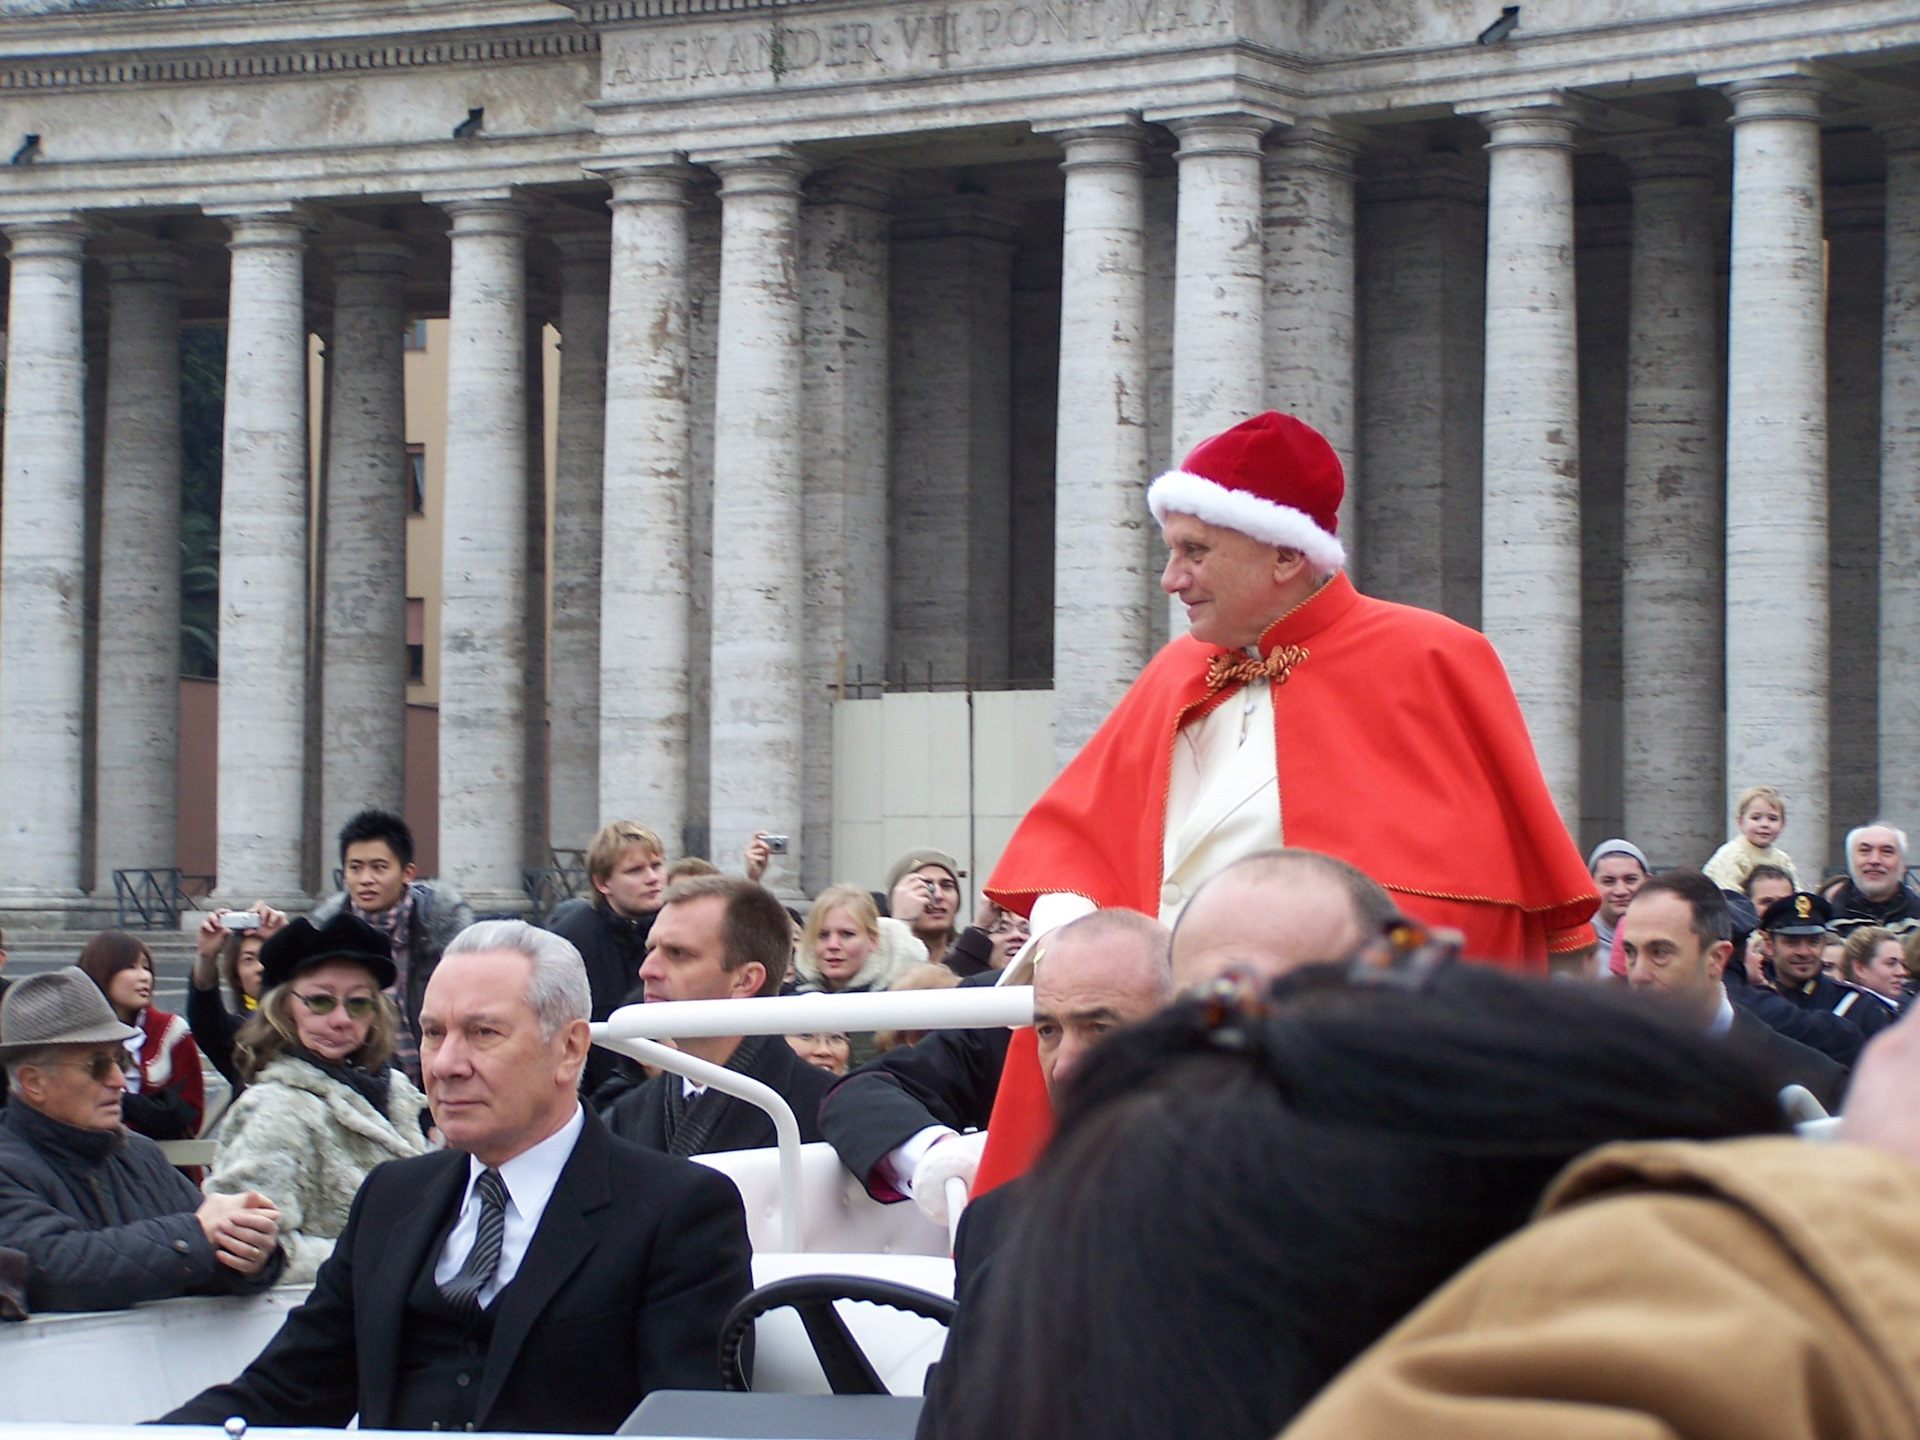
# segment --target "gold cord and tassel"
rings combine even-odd
[[[1307,660],[1309,653],[1305,646],[1279,646],[1264,659],[1228,652],[1221,652],[1212,657],[1207,674],[1207,686],[1210,693],[1234,685],[1247,684],[1259,679],[1266,679],[1276,684],[1285,684],[1294,667]]]

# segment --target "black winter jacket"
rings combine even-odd
[[[580,951],[588,974],[592,1001],[592,1019],[600,1022],[625,1003],[638,984],[638,971],[646,956],[647,942],[657,911],[632,919],[613,913],[611,907],[576,898],[559,904],[546,920],[546,928],[568,940]],[[596,1046],[590,1053],[583,1075],[582,1093],[591,1097],[615,1072],[614,1054]]]
[[[268,1288],[278,1280],[285,1260],[279,1249],[261,1273],[248,1277],[220,1264],[194,1213],[203,1199],[196,1187],[168,1163],[158,1144],[131,1132],[85,1130],[48,1118],[16,1099],[0,1112],[0,1244],[29,1256],[28,1298],[32,1310],[103,1311],[190,1294],[251,1294]]]

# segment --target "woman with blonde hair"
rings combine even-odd
[[[1907,975],[1904,963],[1905,950],[1901,937],[1887,928],[1862,925],[1845,938],[1838,978],[1850,988],[1864,993],[1861,1003],[1871,998],[1897,1013],[1902,1006]]]
[[[384,934],[344,910],[319,929],[302,916],[270,935],[260,950],[262,992],[257,1007],[235,1038],[234,1064],[247,1088],[223,1118],[208,1193],[258,1192],[273,1203],[279,1214],[280,1241],[288,1257],[283,1283],[307,1283],[331,1253],[359,1187],[371,1170],[384,1161],[424,1154],[430,1147],[424,1130],[425,1098],[392,1063],[399,1016],[383,992],[397,977]]]
[[[926,947],[905,922],[879,916],[873,897],[858,886],[840,883],[821,892],[810,908],[794,958],[794,993],[859,993],[886,991],[898,975],[928,960]],[[872,1032],[850,1033],[851,1063],[857,1067],[877,1053]]]

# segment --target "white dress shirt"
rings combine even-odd
[[[507,1193],[501,1254],[494,1275],[478,1294],[481,1305],[486,1307],[514,1278],[584,1125],[584,1112],[577,1104],[571,1119],[552,1135],[497,1167]],[[468,1180],[458,1220],[449,1234],[434,1273],[436,1284],[443,1287],[458,1275],[476,1241],[481,1205],[475,1193],[476,1182],[487,1167],[470,1155]]]

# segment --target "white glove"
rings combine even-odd
[[[914,1204],[936,1224],[946,1225],[949,1219],[945,1183],[952,1178],[962,1179],[971,1188],[987,1138],[985,1130],[971,1134],[949,1137],[932,1146],[915,1168],[912,1186]]]

